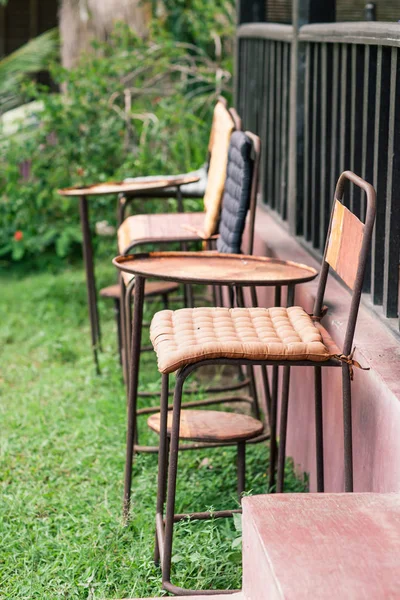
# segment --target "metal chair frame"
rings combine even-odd
[[[376,207],[376,194],[372,186],[350,171],[345,171],[339,178],[335,192],[335,199],[343,203],[344,188],[347,180],[365,190],[367,201],[366,215],[361,249],[358,258],[357,272],[354,284],[342,353],[339,357],[333,357],[324,362],[305,361],[267,360],[260,361],[222,358],[205,360],[184,366],[176,374],[173,408],[173,417],[170,435],[167,434],[168,397],[168,375],[163,374],[162,381],[160,424],[158,486],[157,500],[155,562],[161,559],[163,588],[175,594],[201,594],[224,593],[217,590],[197,591],[180,588],[171,583],[171,566],[174,523],[184,518],[193,520],[214,517],[227,517],[238,511],[219,511],[215,513],[191,513],[187,515],[175,514],[175,502],[179,448],[179,436],[183,386],[188,376],[202,366],[218,364],[238,365],[283,367],[279,448],[276,492],[284,492],[284,472],[286,453],[286,442],[290,376],[290,370],[292,366],[314,367],[314,373],[317,487],[318,492],[324,492],[323,418],[322,405],[322,368],[333,367],[342,369],[342,390],[343,414],[345,492],[353,492],[353,462],[351,401],[352,347],[360,302],[365,272],[375,219]],[[332,226],[333,207],[327,238],[313,314],[319,320],[323,314],[323,303],[330,266],[326,259]],[[269,480],[270,486],[274,484],[276,455],[276,419],[277,403],[273,392],[272,397],[270,432],[270,467]],[[245,443],[238,450],[238,493],[244,490]],[[166,501],[166,511],[164,517],[164,505]]]
[[[185,184],[181,185],[172,185],[163,189],[143,191],[140,194],[132,193],[119,194],[117,202],[117,228],[121,225],[125,218],[127,208],[133,200],[146,199],[169,199],[175,195],[177,203],[177,212],[185,212],[183,199],[200,198],[200,196],[185,193]],[[123,359],[123,344],[124,338],[122,326],[123,312],[125,310],[124,295],[119,298],[114,296],[114,309],[117,325],[117,341],[120,364],[124,366]],[[92,327],[97,333],[99,341],[101,337],[98,313],[93,321],[92,317],[93,307],[89,305],[91,321],[94,323]],[[241,119],[234,108],[230,108],[229,110],[236,129],[241,130]],[[208,169],[211,153],[212,130],[211,128],[207,159],[205,164],[207,171]],[[227,108],[227,101],[223,96],[219,96],[216,101],[222,104]],[[169,294],[159,294],[165,306],[167,305]],[[121,293],[126,289],[121,286]],[[96,365],[97,363],[97,354],[95,353]],[[141,242],[140,246],[146,243]],[[136,245],[132,245],[132,250]],[[86,242],[85,248],[88,246]]]
[[[250,390],[250,395],[243,395],[239,396],[231,394],[207,399],[201,401],[185,402],[184,407],[195,407],[228,403],[248,403],[252,405],[255,417],[260,418],[260,410],[253,368],[247,368],[247,376],[243,378],[241,370],[239,367],[239,380],[225,387],[211,386],[204,390],[208,393],[223,393],[236,391],[248,386]],[[254,158],[252,182],[248,214],[249,222],[249,228],[247,248],[247,254],[252,254],[254,242],[254,232],[259,176],[259,168],[261,149],[259,137],[246,130],[246,134],[252,142]],[[134,277],[127,287],[120,274],[121,290],[121,295],[124,299],[123,308],[121,312],[121,327],[125,358],[124,370],[127,375],[129,372],[130,351],[127,341],[132,339],[132,302],[135,285]],[[264,385],[267,407],[270,407],[270,396],[267,373],[263,370]],[[159,412],[159,407],[146,407],[137,410],[137,415],[148,414]],[[136,445],[136,451],[158,452],[158,447]],[[138,391],[138,396],[152,397],[159,395],[160,391],[151,393]],[[194,305],[193,296],[190,292],[192,286],[188,284],[189,292],[189,300],[186,305],[190,307]],[[132,249],[149,242],[142,241],[131,245],[125,254],[129,254]],[[193,241],[193,237],[189,238],[182,237],[181,242]],[[162,244],[162,240],[152,239],[153,244]],[[194,389],[187,393],[193,394],[198,393],[198,389]],[[256,303],[256,295],[252,292],[252,301]],[[208,248],[214,240],[207,240]],[[233,307],[233,299],[230,295],[230,302]],[[243,305],[243,296],[238,297]],[[196,448],[203,446],[196,444]]]

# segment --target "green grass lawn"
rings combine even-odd
[[[128,526],[124,526],[121,518],[125,441],[125,393],[117,357],[112,305],[104,301],[100,303],[104,348],[101,358],[102,375],[95,376],[90,348],[85,286],[82,266],[54,273],[24,274],[21,268],[0,278],[0,560],[0,599],[93,599],[161,595],[160,572],[152,560],[153,549],[157,461],[156,455],[140,455],[135,463],[132,517]],[[228,519],[194,523],[183,522],[179,525],[174,546],[174,584],[195,588],[235,588],[241,585],[240,523]],[[232,448],[184,453],[180,456],[177,504],[177,512],[237,507],[235,465],[235,452]],[[250,494],[266,491],[267,447],[259,444],[248,449],[247,489]],[[141,374],[141,389],[153,389],[159,380],[153,353],[146,353]],[[116,277],[108,260],[98,268],[99,285],[106,285]],[[287,490],[304,491],[305,483],[297,481],[288,465]],[[141,440],[156,443],[156,436],[148,432],[144,420]]]

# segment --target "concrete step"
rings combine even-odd
[[[243,499],[243,593],[246,600],[271,600],[348,599],[355,600],[369,598],[376,600],[391,598],[400,598],[400,494],[364,494],[282,494],[248,497]]]

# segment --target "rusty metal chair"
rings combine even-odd
[[[204,241],[208,248],[212,247],[214,236],[217,230],[227,168],[229,143],[232,132],[241,129],[241,120],[234,109],[228,109],[226,105],[218,102],[215,108],[209,147],[210,157],[207,182],[204,198],[204,212],[187,212],[133,215],[125,219],[118,230],[118,247],[121,255],[127,255],[135,251],[141,246],[152,244],[160,246],[180,243],[182,249],[186,249],[189,243]],[[127,274],[123,274],[121,282],[121,321],[123,340],[131,340],[131,305],[135,279]],[[185,286],[184,305],[193,305],[190,286]],[[129,345],[126,343],[126,359],[125,372],[129,359]]]
[[[174,523],[184,518],[203,519],[211,517],[210,513],[175,514],[175,499],[180,439],[210,442],[224,437],[238,444],[238,492],[244,489],[245,441],[258,435],[261,423],[255,419],[244,420],[242,415],[218,413],[207,415],[206,411],[181,410],[183,386],[188,376],[202,366],[216,364],[283,366],[283,373],[277,487],[277,492],[283,492],[290,375],[290,367],[313,367],[315,377],[315,409],[317,488],[319,492],[324,492],[322,404],[322,367],[342,368],[343,395],[345,491],[353,491],[351,383],[354,366],[360,366],[353,358],[352,346],[367,260],[375,218],[376,201],[374,188],[352,172],[346,171],[338,179],[313,315],[309,315],[303,308],[295,306],[287,308],[198,308],[159,312],[153,317],[150,333],[162,377],[161,412],[149,418],[148,425],[160,434],[155,559],[161,556],[163,588],[176,594],[194,593],[171,584],[171,564]],[[343,349],[338,347],[321,324],[324,295],[330,267],[352,291],[349,315]],[[347,179],[366,192],[366,215],[364,224],[343,205],[344,186]],[[168,409],[168,379],[171,372],[177,372],[172,414]],[[270,474],[275,472],[276,440],[271,431]],[[234,511],[219,511],[214,516],[231,516]]]
[[[241,121],[234,108],[228,109],[226,99],[219,97],[214,110],[209,142],[207,163],[200,169],[185,175],[199,177],[199,181],[156,191],[150,190],[142,195],[146,198],[167,198],[175,194],[178,201],[178,213],[138,214],[124,219],[127,206],[136,196],[125,194],[119,199],[118,212],[118,249],[121,254],[128,254],[138,247],[151,243],[159,245],[179,242],[184,249],[187,243],[199,240],[199,231],[203,228],[202,235],[212,240],[218,221],[219,209],[224,186],[229,140],[232,130],[241,130]],[[127,354],[123,370],[127,373],[126,365],[129,358],[129,347],[123,350],[126,330],[126,339],[130,340],[131,324],[131,304],[134,281],[126,275],[120,284],[111,285],[100,290],[100,296],[114,300],[115,312],[117,321],[118,343],[120,363]],[[160,297],[165,305],[170,294],[178,290],[178,285],[153,282],[147,282],[145,292],[147,298]],[[202,198],[207,212],[184,213],[183,198]],[[142,178],[128,178],[126,182],[167,180],[168,176],[151,176]],[[186,287],[184,301],[190,302],[190,289]],[[172,182],[178,176],[169,176]]]
[[[189,226],[190,222],[180,217],[191,217],[190,213],[163,215],[159,223],[164,221],[165,237],[160,239],[179,239],[205,241],[208,248],[210,240],[215,241],[218,252],[236,254],[241,252],[242,238],[246,222],[247,213],[249,217],[249,226],[247,250],[247,254],[251,254],[253,246],[255,216],[258,186],[260,151],[260,139],[250,132],[235,131],[231,137],[229,147],[229,157],[225,166],[226,178],[224,182],[221,216],[219,223],[219,233],[211,238],[207,237],[201,229],[190,228],[187,237],[184,228],[178,229],[177,233],[173,234],[173,223],[176,218],[181,221],[181,225]],[[248,369],[247,378],[243,378],[240,370],[238,380],[222,388],[218,387],[211,387],[213,393],[239,390],[245,387],[250,387],[251,394],[232,399],[232,394],[227,398],[219,398],[213,403],[221,403],[225,401],[243,401],[253,403],[255,415],[259,415],[258,399],[252,370]],[[125,312],[124,317],[125,323],[126,339],[130,341],[132,334],[132,295],[135,283],[134,277],[128,273],[122,272],[122,282],[126,285],[125,296]],[[133,219],[144,223],[155,222],[153,218],[161,215],[139,215]],[[173,281],[163,282],[155,281],[154,285],[158,288],[164,286],[178,286]],[[191,213],[196,216],[201,215],[204,226],[209,217],[207,213]],[[189,293],[189,306],[193,306],[194,298]],[[153,282],[145,281],[145,292]],[[142,395],[149,395],[145,393],[138,392]],[[192,286],[187,286],[190,292]],[[201,224],[198,219],[197,226]],[[195,388],[191,393],[196,393]],[[127,357],[129,363],[129,351]],[[158,392],[150,394],[154,396]]]

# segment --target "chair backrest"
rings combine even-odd
[[[206,238],[210,237],[215,233],[218,223],[221,206],[221,201],[225,183],[229,143],[232,132],[240,125],[240,119],[238,119],[236,111],[230,110],[220,101],[215,105],[210,144],[211,150],[206,189],[204,197],[205,220],[204,225],[204,233]]]
[[[254,225],[258,184],[259,165],[261,145],[260,138],[249,132],[236,131],[232,133],[229,148],[226,181],[223,195],[221,217],[219,227],[219,237],[217,241],[217,250],[220,252],[237,254],[241,252],[242,238],[246,222],[246,218],[249,211],[249,234],[246,254],[252,254],[253,249]]]
[[[370,249],[376,210],[376,194],[372,185],[350,171],[346,171],[341,174],[337,183],[320,276],[317,294],[314,307],[314,316],[321,316],[323,301],[329,269],[332,268],[340,279],[352,290],[352,297],[343,350],[343,354],[348,355],[351,351],[363,285],[368,255]],[[367,207],[364,224],[343,204],[344,189],[347,180],[361,188],[366,193]]]
[[[208,148],[207,168],[208,170],[211,154],[212,154],[213,146],[216,136],[216,130],[218,129],[220,117],[228,111],[234,123],[234,129],[241,130],[242,128],[241,120],[236,110],[233,108],[228,109],[227,100],[223,96],[219,96],[213,112],[213,116],[209,139]]]

